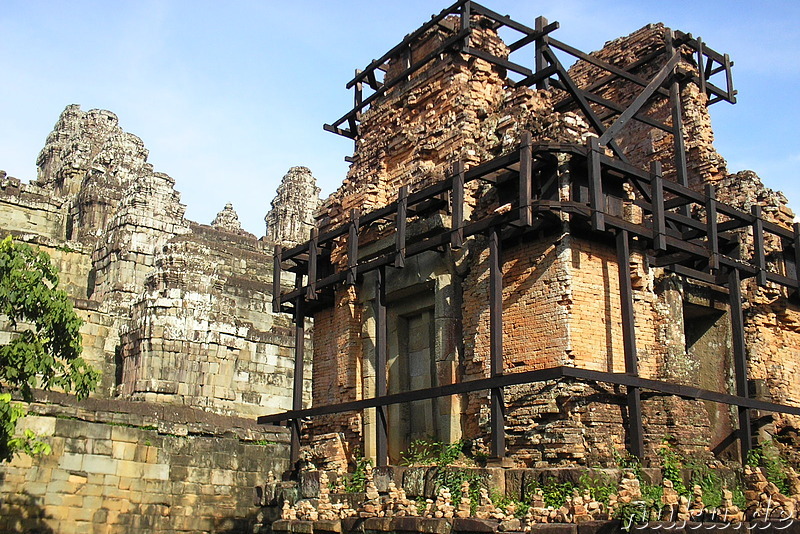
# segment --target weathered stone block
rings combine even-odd
[[[380,467],[375,467],[373,471],[373,479],[377,489],[380,492],[387,492],[390,482],[395,479],[393,466],[384,466]]]
[[[427,469],[423,468],[413,467],[405,470],[403,474],[403,489],[409,497],[413,498],[425,495],[425,476]]]
[[[304,498],[314,498],[319,496],[320,486],[320,471],[301,471],[299,478],[300,495]]]
[[[485,520],[474,518],[454,518],[452,521],[452,525],[453,531],[467,533],[493,533],[497,531],[499,526],[497,521]]]
[[[118,461],[109,457],[88,454],[83,457],[83,469],[88,472],[97,474],[114,475],[117,473]]]

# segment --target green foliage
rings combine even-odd
[[[343,483],[344,488],[347,493],[360,493],[365,491],[366,487],[366,469],[368,465],[371,467],[372,463],[370,459],[362,457],[358,457],[356,460],[356,465],[353,473],[349,477],[345,477]]]
[[[620,469],[629,469],[633,472],[637,479],[642,480],[642,469],[641,460],[627,451],[620,453],[617,449],[612,449],[615,462]]]
[[[17,421],[26,416],[26,411],[19,403],[12,403],[11,394],[7,393],[0,393],[0,436],[5,439],[5,453],[9,458],[16,452],[32,455],[41,454],[49,454],[52,448],[48,444],[38,440],[34,432],[26,428],[21,437],[14,437]],[[3,444],[0,442],[0,451],[3,451]]]
[[[422,496],[418,496],[416,500],[417,515],[422,517],[425,513],[427,506],[427,500]]]
[[[515,507],[514,517],[520,519],[524,518],[530,508],[530,504],[507,496],[497,491],[492,489],[489,496],[494,506],[506,510],[512,503]]]
[[[473,513],[477,508],[480,496],[480,490],[483,479],[477,472],[465,469],[438,467],[436,471],[435,480],[435,484],[437,488],[446,487],[450,490],[453,502],[458,504],[462,496],[462,484],[466,481],[469,485],[469,496]]]
[[[252,442],[252,443],[256,445],[266,446],[270,445],[274,445],[278,444],[278,442],[273,440],[259,439]]]
[[[744,496],[743,490],[740,484],[737,484],[732,490],[732,499],[733,503],[743,511],[747,506],[745,497]]]
[[[622,529],[629,532],[634,524],[648,521],[659,510],[663,491],[662,487],[651,484],[645,481],[642,472],[641,460],[626,451],[622,454],[614,450],[615,461],[620,469],[630,470],[640,482],[641,500],[628,503],[620,503],[615,510],[614,517],[622,522]]]
[[[578,488],[570,481],[560,482],[554,477],[549,477],[542,488],[543,498],[546,505],[558,508],[564,505],[567,498],[572,496],[573,490]]]
[[[788,464],[781,454],[776,444],[772,441],[754,447],[749,451],[746,462],[750,466],[757,467],[761,467],[768,481],[776,485],[782,494],[786,495],[789,493],[788,480],[786,475]]]
[[[18,391],[26,403],[33,400],[32,389],[38,387],[44,389],[59,388],[66,392],[73,392],[80,398],[85,398],[96,386],[99,375],[80,357],[82,346],[80,332],[81,321],[76,315],[66,293],[58,289],[58,274],[46,253],[34,251],[29,245],[14,242],[8,237],[0,242],[0,313],[8,322],[15,333],[10,342],[0,347],[0,387],[6,395]],[[49,447],[36,440],[29,431],[21,438],[13,438],[16,422],[25,413],[18,411],[10,401],[10,394],[0,405],[0,459],[7,462],[16,452],[31,453],[45,453]]]
[[[726,484],[716,469],[709,468],[707,464],[703,463],[687,463],[686,466],[691,469],[690,486],[699,485],[703,493],[703,500],[705,505],[710,508],[718,508],[722,503],[723,490]]]
[[[603,473],[587,471],[580,476],[579,483],[579,489],[581,492],[588,490],[591,496],[596,500],[608,506],[609,497],[618,491],[618,485],[613,478]]]
[[[661,510],[661,499],[663,492],[663,487],[654,485],[644,482],[638,477],[640,481],[640,487],[643,498],[639,501],[619,504],[614,513],[614,519],[621,520],[623,530],[630,531],[633,524],[635,524],[657,519]]]
[[[434,440],[415,440],[411,442],[408,450],[401,453],[401,464],[409,466],[411,465],[434,466],[447,466],[452,464],[461,457],[467,442],[462,440],[449,444]]]
[[[459,460],[463,463],[473,463],[464,455],[470,443],[466,440],[461,440],[450,444],[435,440],[418,439],[411,442],[407,451],[401,453],[401,464],[409,466],[427,466],[434,467],[434,484],[436,488],[446,487],[450,490],[453,502],[458,503],[462,496],[461,486],[465,481],[469,483],[471,501],[473,508],[477,506],[482,479],[478,474],[470,470],[453,467],[454,463]]]
[[[674,449],[669,442],[665,439],[662,445],[658,450],[658,454],[661,458],[662,466],[662,476],[666,479],[672,481],[675,490],[681,495],[687,495],[688,491],[684,484],[681,474],[681,469],[683,465],[681,457]]]

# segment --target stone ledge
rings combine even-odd
[[[254,419],[221,415],[186,406],[168,405],[158,405],[150,403],[117,399],[104,399],[90,398],[79,401],[72,395],[50,391],[34,390],[34,402],[27,408],[32,412],[42,416],[73,418],[83,421],[141,428],[157,428],[159,432],[178,435],[207,435],[225,437],[234,437],[246,441],[264,440],[286,445],[290,439],[288,429],[270,425],[258,425]]]

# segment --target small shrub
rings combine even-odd
[[[673,482],[674,489],[681,495],[687,495],[688,493],[683,481],[681,474],[681,469],[683,465],[681,457],[674,449],[669,442],[665,439],[662,445],[658,450],[658,454],[661,458],[662,464],[662,477]]]
[[[347,493],[357,493],[364,492],[366,488],[366,469],[368,465],[372,466],[371,460],[363,457],[357,457],[354,472],[349,477],[345,477],[343,483],[344,488]]]
[[[548,479],[542,488],[544,502],[548,506],[553,506],[554,508],[558,508],[564,505],[567,498],[572,496],[573,490],[577,488],[573,483],[568,481],[562,482],[558,482],[555,477],[549,477]]]
[[[607,505],[611,495],[617,492],[618,486],[615,480],[608,476],[602,473],[592,472],[584,472],[579,479],[579,489],[581,492],[588,490],[593,499]]]
[[[754,447],[749,451],[746,463],[751,466],[756,467],[761,467],[768,481],[776,485],[782,494],[786,495],[789,491],[788,483],[788,479],[786,475],[787,469],[787,463],[781,454],[776,444],[772,440],[762,445]]]

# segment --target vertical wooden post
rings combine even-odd
[[[502,316],[502,280],[500,238],[500,231],[497,226],[491,229],[489,244],[489,287],[490,325],[490,371],[492,377],[502,375],[504,371],[502,339],[503,335]],[[505,439],[505,425],[503,392],[502,388],[492,388],[491,393],[491,453],[493,457],[500,458],[504,457],[506,452]]]
[[[462,30],[468,30],[470,33],[467,34],[462,44],[462,51],[466,52],[470,48],[471,26],[471,2],[467,1],[462,5],[460,17],[461,27]]]
[[[764,286],[767,284],[765,251],[764,240],[764,232],[761,206],[754,204],[751,208],[751,213],[754,217],[753,228],[754,261],[757,268],[756,280],[759,286]]]
[[[589,150],[587,155],[589,198],[591,210],[591,221],[592,229],[596,231],[605,231],[605,222],[604,218],[605,206],[605,200],[603,192],[601,171],[599,139],[594,136],[589,136],[587,142]]]
[[[453,182],[451,204],[451,208],[452,212],[451,217],[451,249],[459,249],[463,246],[464,234],[463,230],[464,224],[463,216],[464,204],[464,187],[465,173],[463,160],[458,160],[453,167]]]
[[[535,69],[536,73],[543,71],[548,65],[548,63],[542,52],[542,50],[546,37],[543,36],[535,41]],[[547,18],[540,16],[535,19],[535,30],[539,32],[543,31],[548,22]],[[549,79],[540,80],[536,85],[536,89],[550,89]]]
[[[408,186],[404,185],[399,188],[397,204],[396,224],[395,255],[394,266],[397,268],[402,268],[405,266],[406,244],[407,214],[407,208]]]
[[[666,228],[664,208],[664,199],[662,169],[661,162],[654,160],[651,164],[651,194],[653,225],[653,246],[655,250],[663,251],[667,249],[666,242]]]
[[[359,109],[362,103],[363,99],[363,83],[360,81],[355,84],[354,91],[354,109]],[[355,69],[355,75],[356,77],[363,72],[361,69]]]
[[[706,72],[704,68],[704,44],[701,38],[697,37],[696,41],[698,46],[697,55],[697,63],[699,79],[700,90],[702,94],[706,94]]]
[[[633,376],[638,376],[638,365],[636,348],[635,325],[630,264],[629,236],[627,230],[619,230],[616,238],[618,270],[619,279],[625,365],[626,374]],[[643,458],[644,453],[642,419],[640,391],[638,387],[628,387],[627,401],[629,420],[629,431],[630,453],[636,457]]]
[[[683,134],[683,129],[682,108],[679,82],[673,74],[669,89],[672,118],[673,136],[674,140],[675,164],[677,176],[677,182],[682,185],[688,187],[688,174],[684,141]],[[674,33],[670,30],[667,36],[666,43],[666,51],[667,57],[671,57],[674,53]],[[688,215],[688,207],[685,206],[681,208],[684,215]]]
[[[726,79],[726,83],[728,94],[728,98],[731,103],[736,103],[736,91],[734,91],[733,86],[732,76],[731,69],[732,64],[729,56],[726,52],[723,57],[723,64],[725,68]]]
[[[717,213],[715,193],[715,187],[711,184],[706,184],[705,191],[706,197],[706,217],[707,239],[707,246],[709,257],[709,267],[713,273],[719,269],[719,251],[717,221]]]
[[[349,225],[348,240],[348,252],[347,256],[348,264],[348,269],[346,281],[348,285],[355,285],[357,276],[358,252],[359,243],[358,242],[359,237],[358,232],[360,213],[358,209],[353,209],[351,212]]]
[[[293,395],[292,410],[301,410],[303,407],[303,385],[305,341],[305,320],[303,308],[303,297],[298,297],[295,301],[294,319],[295,327],[295,339],[293,387]],[[291,464],[293,468],[299,458],[300,438],[300,421],[296,419],[290,420],[291,430],[291,444],[290,448]]]
[[[273,313],[280,313],[281,309],[281,282],[282,266],[281,268],[282,260],[282,247],[276,244],[274,248],[273,263],[272,297],[272,305]]]
[[[311,229],[311,238],[308,244],[308,265],[306,297],[307,300],[317,300],[316,285],[317,281],[318,241],[318,230],[316,227]]]
[[[376,308],[375,321],[376,334],[375,361],[375,396],[379,399],[387,395],[387,351],[388,333],[386,299],[386,268],[382,266],[377,270],[375,304]],[[386,411],[385,406],[377,406],[376,411],[376,466],[386,466],[388,462],[388,439]]]
[[[532,201],[532,160],[531,133],[528,131],[523,131],[520,147],[519,195],[519,220],[522,227],[529,227],[532,223],[532,215],[530,206]]]
[[[738,270],[734,268],[730,272],[728,280],[730,315],[732,330],[732,342],[736,390],[737,395],[743,397],[749,397],[748,384],[747,359],[744,332],[744,325],[740,284],[740,278]],[[741,460],[745,462],[752,447],[750,412],[748,408],[739,406],[738,411]]]

